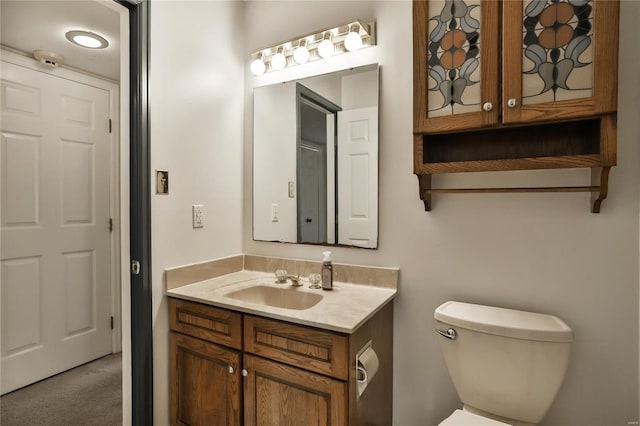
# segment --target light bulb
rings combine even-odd
[[[271,58],[271,65],[274,70],[281,70],[285,68],[287,64],[287,61],[285,56],[284,55],[283,50],[285,50],[281,47],[279,47],[276,54]]]
[[[301,40],[298,47],[294,50],[293,56],[294,60],[297,64],[303,64],[308,62],[310,57],[310,53],[307,47],[306,46],[306,40]]]
[[[257,59],[253,60],[250,65],[250,69],[253,75],[257,75],[256,76],[264,74],[266,70],[266,66],[262,58],[262,54]]]
[[[331,37],[330,33],[326,33],[323,40],[319,44],[317,50],[319,55],[323,58],[328,58],[332,56],[334,52],[334,46],[330,38]]]
[[[98,48],[100,47],[102,43],[98,40],[92,37],[91,37],[84,35],[78,35],[73,37],[73,40],[78,44],[85,47],[92,48]]]
[[[351,25],[350,31],[347,35],[344,40],[344,45],[346,50],[353,52],[359,50],[362,46],[362,40],[358,32],[360,27],[357,25]]]
[[[74,30],[65,33],[65,37],[71,42],[77,45],[88,48],[95,49],[103,49],[109,46],[109,42],[103,37],[97,34],[90,32],[82,30]]]

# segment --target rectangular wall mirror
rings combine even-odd
[[[253,240],[377,248],[378,234],[378,126],[379,70],[375,64],[254,89],[253,178]]]

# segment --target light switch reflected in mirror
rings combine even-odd
[[[378,105],[379,67],[375,64],[254,89],[253,235],[255,240],[328,245],[343,245],[377,249],[378,231]],[[278,204],[278,222],[272,221],[271,207]]]

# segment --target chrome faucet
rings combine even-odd
[[[295,287],[298,287],[304,285],[300,283],[300,276],[298,275],[287,275],[287,278],[291,280],[291,285]]]

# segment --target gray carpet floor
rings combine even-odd
[[[113,354],[7,394],[0,397],[0,418],[2,426],[109,426],[122,424],[122,365],[121,354]]]

